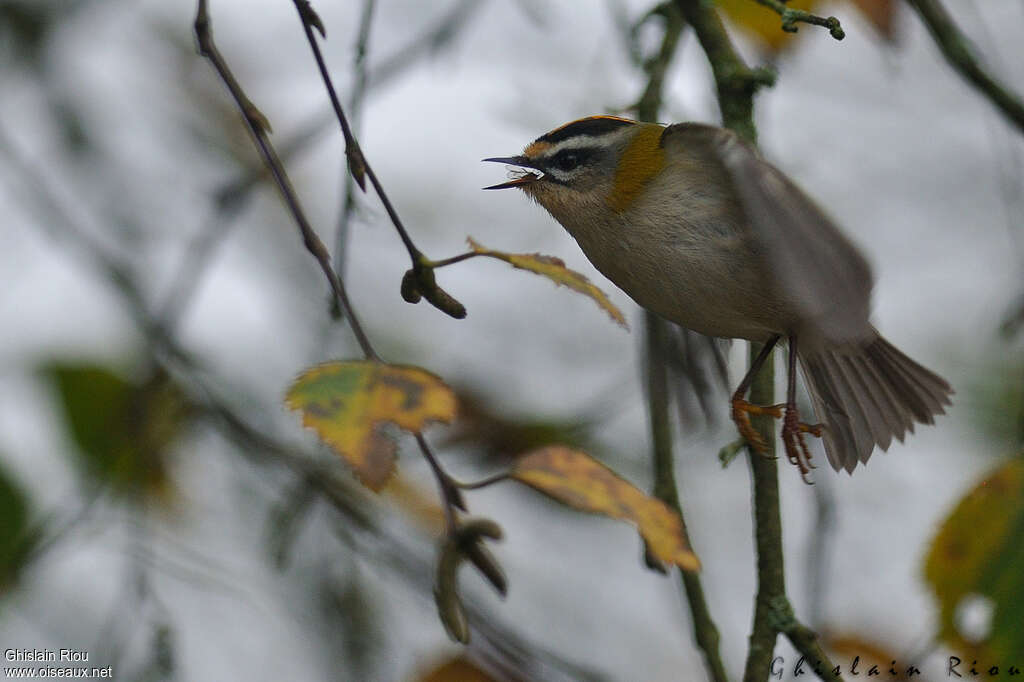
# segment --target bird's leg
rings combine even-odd
[[[757,373],[761,368],[780,338],[777,334],[767,341],[745,375],[732,397],[731,404],[731,415],[742,438],[746,440],[754,450],[762,454],[767,453],[767,445],[750,421],[750,415],[767,415],[777,418],[782,416],[782,405],[764,406],[752,404],[744,398]]]
[[[811,453],[803,437],[803,433],[810,433],[817,437],[821,437],[822,431],[822,424],[810,425],[800,422],[799,414],[796,403],[797,336],[790,336],[789,352],[787,394],[782,432],[782,438],[787,456],[790,462],[798,467],[805,483],[811,483],[807,476],[811,469],[815,468],[811,461]]]

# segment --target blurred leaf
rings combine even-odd
[[[28,538],[29,524],[29,507],[26,493],[9,475],[0,465],[0,594],[4,593],[16,580],[24,557],[33,542]]]
[[[365,577],[357,562],[353,562],[341,577],[331,571],[318,577],[316,600],[320,606],[323,619],[317,625],[324,630],[320,633],[327,650],[336,652],[344,663],[344,671],[335,679],[369,680],[377,658],[381,653],[382,643],[387,642],[388,635],[380,619],[380,601],[384,596],[376,593],[371,583]]]
[[[716,4],[721,12],[735,25],[746,33],[755,37],[771,52],[778,52],[790,44],[798,34],[784,32],[781,27],[781,17],[771,9],[757,3],[753,0],[717,0]],[[815,0],[792,0],[786,5],[793,9],[811,11],[816,3]],[[801,27],[801,31],[813,30],[817,27]]]
[[[1018,457],[995,469],[962,499],[936,535],[924,563],[924,575],[938,599],[940,610],[940,637],[955,650],[969,652],[971,657],[989,660],[1008,660],[1024,651],[1024,570],[1024,457]],[[978,595],[991,600],[994,610],[986,632],[980,637],[966,631],[958,621],[958,612],[966,601]]]
[[[459,405],[459,418],[444,441],[446,445],[465,446],[473,450],[474,461],[479,463],[486,458],[492,458],[505,465],[516,455],[548,445],[561,444],[584,450],[590,450],[594,444],[591,435],[596,420],[585,421],[573,420],[560,421],[538,417],[510,417],[497,408],[483,395],[466,390],[458,389],[457,393]]]
[[[446,660],[432,669],[415,678],[419,682],[497,682],[496,679],[464,656],[458,656]]]
[[[852,4],[857,7],[860,13],[877,32],[880,36],[888,42],[893,42],[896,37],[897,8],[900,3],[895,0],[851,0]]]
[[[129,382],[105,366],[55,363],[43,369],[51,377],[57,388],[70,434],[77,446],[74,453],[83,472],[123,493],[165,496],[170,493],[166,457],[168,448],[180,434],[187,420],[189,408],[186,398],[165,373],[159,371],[140,383]]]
[[[632,522],[637,526],[648,547],[657,559],[677,565],[685,570],[695,571],[700,569],[699,560],[689,547],[682,521],[665,503],[646,494],[585,453],[564,447],[552,446],[525,455],[516,462],[509,476],[574,508]]]
[[[328,362],[306,370],[288,387],[285,402],[290,409],[302,411],[304,425],[313,428],[324,441],[349,463],[363,484],[377,492],[390,478],[395,466],[395,443],[382,429],[389,423],[411,432],[419,432],[431,421],[450,422],[456,414],[457,405],[454,393],[436,376],[418,367],[391,365],[373,361]]]
[[[527,270],[546,277],[559,285],[564,285],[593,299],[617,323],[628,330],[628,326],[622,313],[607,297],[602,291],[581,274],[566,267],[561,259],[536,253],[532,254],[510,254],[485,248],[470,238],[466,238],[470,248],[476,253],[504,261],[519,269]]]
[[[798,33],[789,33],[782,30],[782,18],[775,11],[752,0],[717,0],[716,4],[731,23],[755,38],[768,50],[776,53],[789,46],[794,38],[801,33],[817,30],[828,30],[801,23]],[[854,6],[883,39],[890,41],[895,37],[896,0],[847,0],[839,8]],[[814,12],[827,10],[834,5],[816,0],[791,0],[785,4],[792,9]],[[840,22],[844,18],[839,16]]]
[[[410,517],[431,533],[435,535],[443,531],[445,519],[443,508],[440,503],[435,489],[427,491],[400,473],[391,477],[383,491],[384,494]]]
[[[1005,452],[1007,448],[1024,447],[1024,346],[996,341],[981,353],[983,361],[973,377],[969,388],[972,408],[972,414],[984,435],[992,439],[997,448]]]
[[[907,667],[913,663],[894,668],[898,674],[892,675],[889,671],[894,662],[905,657],[887,647],[892,643],[881,644],[857,634],[827,634],[822,636],[822,644],[833,656],[833,661],[843,661],[843,671],[854,671],[858,674],[869,676],[878,675],[891,682],[901,682],[905,680],[919,679],[919,673],[910,672]],[[875,672],[871,672],[874,666]]]

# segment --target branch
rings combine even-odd
[[[992,103],[1020,132],[1024,133],[1024,104],[1020,96],[987,72],[981,65],[979,59],[969,41],[950,16],[939,0],[907,0],[908,4],[916,11],[928,29],[947,62],[967,81]]]
[[[745,682],[761,682],[768,679],[777,635],[783,631],[798,650],[820,662],[829,670],[835,668],[818,645],[815,634],[797,621],[791,610],[785,590],[784,565],[777,468],[774,456],[774,424],[771,418],[761,416],[754,421],[770,451],[762,455],[748,447],[752,481],[758,583],[748,655],[743,678]],[[711,6],[701,0],[676,0],[685,18],[694,29],[711,65],[716,82],[723,123],[753,144],[756,140],[756,128],[753,121],[753,97],[757,89],[773,80],[765,71],[749,68],[735,50],[718,15]],[[752,383],[750,401],[756,404],[769,405],[774,403],[774,375],[772,358],[770,356]],[[759,344],[751,343],[749,351],[751,363],[760,351]],[[831,676],[827,679],[842,679]]]
[[[355,313],[342,283],[331,265],[329,252],[316,234],[306,217],[293,187],[281,162],[267,134],[270,129],[268,121],[249,99],[214,44],[206,0],[199,0],[194,26],[201,55],[209,60],[235,100],[245,119],[250,133],[260,153],[296,222],[306,247],[317,261],[328,281],[339,307],[343,311],[364,354],[368,359],[379,360]]]
[[[836,17],[822,17],[804,10],[790,8],[785,4],[785,0],[753,0],[756,2],[772,10],[781,16],[782,22],[781,27],[783,31],[793,33],[798,32],[798,23],[805,23],[828,28],[831,36],[837,40],[845,39],[845,33]]]
[[[353,85],[349,100],[349,108],[352,114],[354,128],[358,129],[367,88],[368,75],[367,70],[367,59],[370,31],[377,0],[364,0],[355,46],[353,64]],[[344,280],[347,245],[351,221],[356,209],[355,178],[351,173],[346,173],[343,190],[341,207],[335,237],[335,268]]]
[[[466,313],[465,307],[437,285],[432,273],[425,264],[428,260],[414,244],[378,178],[366,159],[348,121],[334,87],[314,33],[315,28],[325,37],[324,25],[307,0],[293,0],[302,21],[303,27],[344,136],[349,169],[356,183],[365,191],[365,177],[369,179],[408,252],[412,263],[411,271],[416,279],[417,291],[438,309],[458,319],[465,317]]]
[[[653,494],[676,512],[682,522],[684,533],[686,526],[675,477],[669,406],[666,322],[653,313],[645,310],[647,389],[652,445],[652,457],[655,481]],[[656,13],[664,17],[665,27],[661,46],[657,55],[643,64],[649,81],[635,107],[638,118],[644,121],[655,121],[662,104],[664,79],[680,40],[685,23],[677,8],[672,3],[665,3],[644,17],[633,29],[634,34],[646,20]],[[696,643],[703,652],[708,673],[714,682],[724,682],[728,680],[719,650],[720,634],[709,611],[699,574],[681,570],[680,575],[690,610]],[[661,568],[648,550],[645,555],[649,566]]]
[[[750,143],[756,143],[756,129],[753,122],[753,96],[761,87],[774,85],[776,75],[771,70],[763,68],[750,69],[736,52],[717,12],[705,2],[698,0],[675,0],[685,19],[694,30],[711,66],[717,90],[718,100],[724,126],[733,130]]]

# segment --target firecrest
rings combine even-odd
[[[594,266],[640,305],[666,319],[705,335],[752,340],[766,345],[732,397],[732,414],[742,435],[758,450],[765,445],[750,423],[749,413],[784,417],[782,435],[787,455],[805,477],[812,465],[803,432],[821,436],[831,467],[852,472],[859,463],[866,463],[876,446],[886,450],[894,437],[901,441],[917,422],[928,424],[951,402],[949,383],[903,354],[879,335],[869,320],[872,273],[862,254],[791,180],[728,130],[690,122],[665,126],[609,116],[592,116],[568,123],[537,138],[518,156],[484,159],[519,167],[512,179],[486,189],[519,188],[548,211],[573,236]],[[743,399],[754,375],[780,338],[789,342],[788,388],[785,406],[756,406]],[[799,363],[819,425],[801,424],[795,403],[796,368]]]

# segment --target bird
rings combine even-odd
[[[765,414],[782,419],[781,437],[788,460],[798,467],[805,482],[814,464],[804,435],[820,436],[831,468],[852,474],[858,465],[866,463],[877,446],[886,452],[894,438],[901,442],[919,424],[930,424],[950,406],[953,390],[947,381],[908,357],[880,335],[869,319],[873,275],[867,260],[826,214],[797,184],[729,129],[693,122],[666,125],[598,114],[572,121],[539,136],[517,156],[482,159],[511,166],[511,179],[484,189],[517,188],[545,209],[572,236],[595,268],[644,308],[669,321],[705,335],[761,343],[762,349],[731,397],[731,415],[742,437],[758,452],[767,452],[767,445],[751,424],[750,415]],[[779,341],[788,345],[786,403],[767,406],[751,404],[745,397],[755,375]],[[803,423],[796,402],[797,367],[801,372],[818,423]]]

